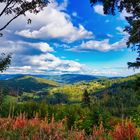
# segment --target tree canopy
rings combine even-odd
[[[136,68],[140,68],[140,0],[90,0],[90,2],[92,6],[97,3],[102,3],[104,8],[104,14],[110,14],[115,15],[115,14],[118,9],[120,13],[121,12],[124,10],[131,15],[128,17],[126,17],[127,22],[128,20],[129,25],[125,27],[124,31],[127,31],[129,35],[128,41],[127,42],[127,46],[133,48],[131,49],[137,51],[138,55],[135,62],[128,62],[128,66],[129,68],[131,67]]]
[[[6,55],[3,53],[2,55],[1,53],[0,60],[0,72],[2,72],[8,68],[11,62],[11,55],[10,54]]]
[[[17,18],[22,15],[26,16],[26,12],[28,12],[36,14],[40,12],[45,7],[46,7],[49,2],[48,0],[0,0],[0,36],[4,35],[3,34],[2,32],[6,27],[7,29],[7,26]],[[9,65],[11,61],[11,56],[9,55],[2,54],[0,57],[0,72],[4,72],[2,71],[6,70]],[[2,23],[3,19],[4,16],[8,16],[7,20],[4,22],[6,23]],[[31,19],[28,19],[28,24],[32,23],[31,22]]]

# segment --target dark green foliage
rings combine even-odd
[[[59,93],[55,93],[51,95],[48,95],[46,99],[48,104],[59,104],[63,103],[64,104],[68,103],[68,96],[65,94]]]
[[[92,133],[93,124],[100,128],[100,123],[104,126],[107,131],[112,129],[110,123],[114,123],[114,120],[120,120],[122,117],[127,118],[131,118],[139,127],[140,123],[140,115],[139,111],[140,101],[140,84],[139,77],[140,79],[140,74],[136,74],[125,78],[103,79],[98,80],[87,83],[84,82],[72,85],[68,85],[62,86],[60,90],[60,87],[55,87],[52,89],[50,89],[29,93],[28,92],[18,96],[14,96],[4,95],[3,92],[7,92],[1,89],[3,97],[1,98],[0,111],[0,116],[4,117],[11,116],[17,116],[21,113],[25,114],[26,117],[30,118],[34,117],[38,113],[38,117],[47,117],[50,122],[52,117],[57,121],[61,120],[65,118],[67,119],[67,130],[72,128],[76,129],[85,130],[86,134]],[[73,98],[80,96],[81,99],[79,103],[78,102],[74,103],[69,100],[71,94],[73,94]],[[82,90],[79,95],[75,94],[80,90]],[[25,102],[25,98],[21,100],[24,97],[28,98]],[[87,89],[83,93],[83,89]],[[83,101],[86,104],[82,105]],[[91,105],[88,105],[89,101]],[[59,93],[58,91],[63,91]],[[82,99],[83,94],[84,98]]]
[[[3,102],[4,95],[0,92],[0,109],[1,107],[1,106]]]
[[[92,106],[92,108],[84,107],[79,106],[81,105],[47,105],[44,103],[29,102],[19,103],[14,102],[12,103],[8,102],[4,102],[1,107],[2,107],[0,111],[0,116],[5,117],[10,116],[12,117],[20,115],[21,113],[25,115],[28,118],[32,118],[36,116],[37,115],[42,118],[47,117],[50,122],[53,116],[56,121],[59,121],[65,118],[66,118],[67,122],[67,124],[66,124],[68,129],[74,128],[78,128],[82,130],[85,129],[85,132],[88,134],[92,133],[93,124],[99,126],[99,122],[100,124],[102,121],[104,127],[108,129],[109,129],[109,114],[102,109],[97,107],[98,106]]]
[[[110,112],[112,115],[120,117],[129,117],[131,116],[131,112],[135,110],[140,103],[140,92],[139,79],[140,75],[139,74],[135,74],[137,75],[130,76],[126,78],[113,79],[105,81],[101,81],[104,82],[104,85],[110,85],[105,89],[104,89],[98,93],[97,94],[98,100],[100,100],[101,106],[105,106]],[[108,84],[109,83],[111,84]]]
[[[136,50],[138,54],[138,57],[137,57],[135,62],[128,62],[128,65],[129,67],[138,68],[140,67],[140,0],[90,0],[90,3],[93,5],[98,2],[101,2],[103,4],[104,8],[104,13],[107,14],[115,14],[116,10],[120,10],[118,11],[121,12],[124,10],[130,14],[132,15],[128,17],[126,17],[127,22],[128,20],[129,25],[125,27],[124,31],[127,31],[130,36],[127,42],[128,47],[130,47],[131,45],[132,50]]]
[[[31,76],[22,76],[20,77],[11,79],[2,81],[0,81],[0,88],[5,89],[5,88],[9,90],[9,91],[13,90],[19,93],[16,94],[23,92],[30,92],[42,90],[44,88],[48,89],[47,88],[57,87],[59,84],[56,82],[49,80],[35,77]]]
[[[92,123],[97,126],[98,126],[102,123],[105,128],[110,129],[111,129],[110,126],[110,118],[111,116],[107,109],[103,106],[99,105],[100,106],[97,105],[95,106],[93,106],[91,110]]]
[[[11,62],[11,55],[6,55],[3,53],[2,55],[1,53],[0,60],[0,72],[2,72],[6,70],[9,66]]]
[[[85,90],[83,94],[83,100],[82,98],[83,105],[88,106],[90,106],[90,99],[89,94],[87,90]]]
[[[134,121],[132,122],[136,122],[135,123],[139,128],[140,126],[140,105],[138,105],[136,109],[131,112],[131,119]]]
[[[8,117],[9,115],[12,116],[18,116],[21,114],[19,113],[25,114],[25,115],[27,118],[31,118],[35,117],[38,112],[39,117],[45,117],[47,113],[47,107],[45,103],[28,102],[22,103],[18,103],[18,104],[15,102],[11,103],[13,102],[3,102],[2,106],[1,104],[0,116],[4,117]]]
[[[107,101],[106,101],[107,102],[102,104],[105,104],[107,108],[108,107],[110,111],[113,114],[111,115],[119,116],[119,117],[123,116],[127,117],[130,116],[130,112],[140,104],[140,97],[139,93],[140,93],[138,90],[137,92],[132,89],[127,89],[115,88],[114,90],[112,89],[108,91],[108,95],[109,97]],[[105,100],[105,98],[101,98],[101,100]]]

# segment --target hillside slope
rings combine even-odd
[[[18,91],[23,91],[27,92],[34,91],[38,91],[44,88],[58,87],[56,86],[60,85],[58,83],[51,80],[40,78],[32,76],[21,76],[16,78],[5,80],[1,80],[0,83],[0,88],[9,89],[9,90],[12,89]]]
[[[84,90],[87,89],[88,93],[92,96],[97,96],[95,97],[101,96],[105,94],[117,94],[118,98],[124,92],[132,91],[133,89],[134,93],[136,91],[140,91],[140,74],[135,74],[137,75],[134,75],[122,78],[114,78],[108,79],[106,78],[96,79],[92,81],[88,82],[82,82],[71,84],[65,85],[51,89],[51,92],[54,97],[54,94],[60,93],[64,95],[67,95],[69,99],[70,100],[74,102],[78,102],[82,100]]]

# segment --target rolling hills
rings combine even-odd
[[[2,88],[10,90],[10,89],[18,91],[22,91],[26,92],[37,91],[42,90],[44,88],[49,88],[56,87],[60,84],[56,82],[51,80],[40,78],[32,76],[20,76],[18,77],[6,80],[1,80],[0,83],[0,88]]]
[[[64,76],[64,81],[68,81],[65,84],[59,83],[52,80],[49,80],[45,78],[41,78],[33,76],[21,76],[10,79],[0,81],[0,89],[4,89],[5,90],[3,91],[8,93],[14,91],[14,92],[18,92],[21,96],[22,100],[26,100],[30,99],[30,100],[34,99],[40,101],[45,97],[49,98],[49,102],[53,100],[56,104],[57,102],[57,98],[59,98],[59,100],[63,98],[65,100],[67,97],[67,101],[74,102],[80,102],[82,99],[83,93],[86,88],[91,97],[92,96],[100,97],[101,96],[105,93],[109,95],[116,94],[117,92],[117,96],[120,96],[123,92],[127,92],[133,90],[135,93],[135,90],[139,91],[140,89],[140,74],[135,74],[137,75],[134,75],[122,78],[109,78],[103,77],[97,78],[90,76],[88,78],[87,74],[84,81],[84,75],[62,75],[60,77],[61,81],[63,79],[62,77]],[[94,79],[92,80],[91,81],[91,77]],[[67,84],[68,83],[72,83],[73,84]],[[87,83],[86,79],[87,80],[89,80]],[[72,82],[77,82],[75,83]]]
[[[89,82],[90,81],[101,78],[106,78],[102,76],[91,75],[75,74],[70,74],[54,75],[33,75],[17,74],[0,74],[0,80],[6,80],[15,78],[25,76],[32,76],[40,78],[52,80],[63,84],[70,84],[83,81]]]

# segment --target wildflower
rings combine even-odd
[[[15,123],[14,121],[13,128],[15,129],[19,128],[23,128],[27,123],[27,120],[22,118],[16,118]]]

